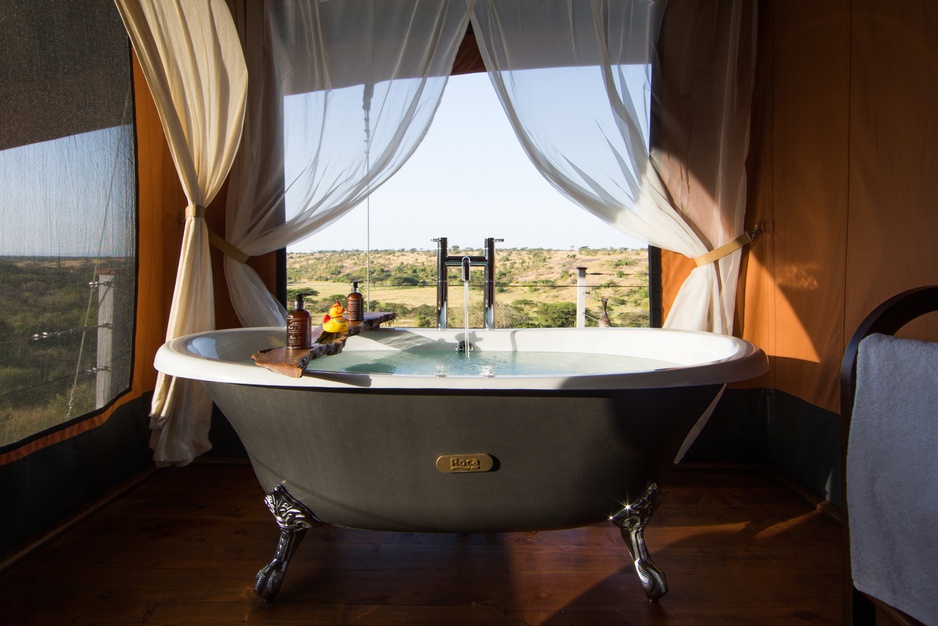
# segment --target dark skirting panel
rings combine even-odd
[[[148,446],[150,393],[120,406],[103,425],[61,442],[39,450],[17,461],[0,467],[0,540],[0,555],[6,555],[47,532],[89,504],[153,464],[151,451]]]

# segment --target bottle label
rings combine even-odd
[[[286,347],[289,349],[308,349],[311,347],[310,340],[310,321],[308,317],[301,317],[289,317],[287,320],[287,338]]]
[[[346,312],[346,316],[349,321],[363,321],[362,298],[350,298],[347,299]]]

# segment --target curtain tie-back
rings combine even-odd
[[[209,230],[209,242],[223,253],[240,263],[245,264],[251,256],[244,253],[215,233]]]
[[[698,256],[694,259],[697,267],[701,267],[714,262],[740,249],[751,242],[763,233],[763,227],[760,222],[752,231],[747,231],[733,240],[703,255]]]
[[[215,233],[209,230],[209,242],[223,253],[237,261],[243,264],[247,262],[250,256],[244,253]],[[205,206],[191,204],[186,207],[186,217],[204,218],[205,214]]]

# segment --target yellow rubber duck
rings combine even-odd
[[[332,333],[340,333],[348,330],[349,324],[345,317],[345,308],[336,300],[330,308],[328,313],[324,316],[322,326],[324,331]]]

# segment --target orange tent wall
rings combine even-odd
[[[138,63],[134,56],[134,73],[138,156],[138,213],[139,225],[137,323],[135,350],[134,388],[153,390],[157,373],[152,366],[155,352],[165,340],[165,333],[175,281],[176,268],[183,234],[183,215],[187,203],[162,128],[158,113]]]
[[[934,206],[934,181],[938,180],[938,47],[932,43],[938,20],[938,4],[925,0],[886,4],[875,0],[839,0],[819,4],[808,0],[763,0],[759,5],[759,53],[749,161],[748,225],[765,220],[769,232],[751,245],[742,272],[737,309],[737,332],[770,354],[771,372],[746,386],[775,388],[828,411],[839,412],[839,372],[842,354],[854,330],[866,314],[890,296],[913,286],[938,283],[938,213]],[[666,311],[692,265],[681,256],[663,254],[662,291]],[[927,338],[938,337],[938,324],[921,324],[910,333]]]

